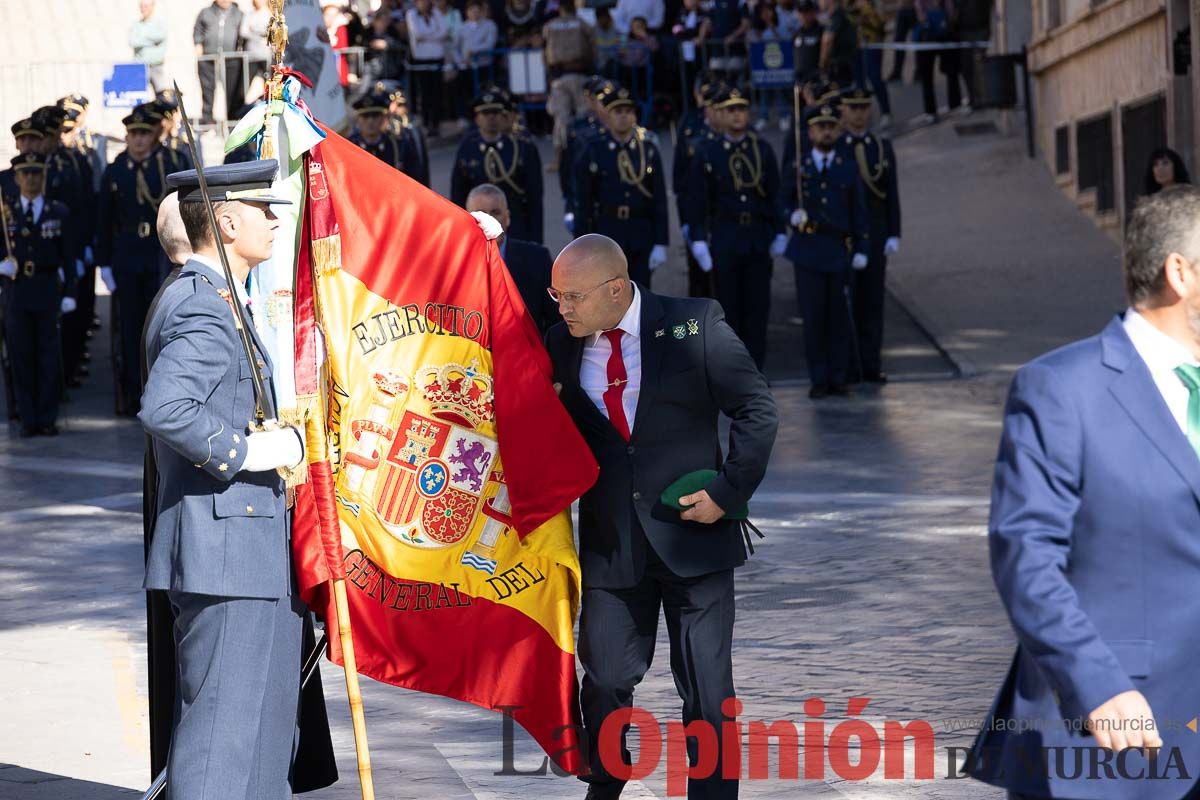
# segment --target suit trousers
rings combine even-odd
[[[198,63],[197,67],[202,96],[202,112],[200,124],[212,123],[215,90],[216,84],[221,81],[226,100],[226,119],[233,120],[238,118],[238,112],[245,104],[245,88],[243,84],[243,62],[241,58],[220,57],[213,54],[206,54],[207,60]],[[223,64],[223,70],[219,67]]]
[[[721,303],[727,322],[742,340],[760,370],[764,367],[767,345],[767,332],[771,294],[771,280],[773,268],[773,259],[766,246],[755,246],[754,242],[740,241],[714,245],[712,254],[714,266],[713,272],[717,299]]]
[[[43,311],[14,310],[11,306],[5,312],[5,334],[10,356],[12,379],[18,414],[22,428],[34,428],[53,425],[57,420],[62,383],[62,369],[59,313],[57,308]]]
[[[175,636],[178,666],[175,723],[169,755],[167,796],[174,800],[291,800],[293,795],[290,782],[298,719],[303,604],[296,595],[274,600],[218,597],[174,592],[168,593],[176,615]]]
[[[804,325],[805,352],[812,385],[845,384],[846,380],[850,348],[850,321],[846,295],[849,277],[846,270],[828,272],[795,267],[795,279]]]
[[[163,280],[155,264],[147,264],[145,269],[131,269],[113,268],[117,289],[114,296],[118,305],[121,367],[117,380],[121,383],[119,397],[123,397],[127,411],[134,412],[138,411],[141,392],[140,366],[142,349],[142,334],[148,310]]]
[[[721,724],[726,718],[719,708],[725,699],[735,697],[731,656],[734,615],[733,570],[728,569],[693,578],[674,576],[647,543],[647,564],[640,582],[627,589],[584,588],[580,626],[579,656],[584,672],[581,688],[581,703],[591,774],[585,779],[603,793],[618,793],[624,783],[608,774],[600,757],[599,740],[602,724],[610,713],[632,706],[634,690],[650,667],[653,658],[660,606],[665,616],[670,644],[670,663],[676,687],[683,702],[683,723],[704,719],[715,729],[720,753]],[[710,778],[688,780],[688,798],[692,800],[737,798],[739,781],[720,779],[721,763],[719,755],[716,770]],[[695,758],[695,740],[687,741],[692,764]]]
[[[855,330],[858,340],[862,364],[862,371],[866,374],[881,372],[881,351],[882,347],[886,268],[887,259],[881,250],[873,250],[869,256],[868,266],[853,273],[852,293]]]

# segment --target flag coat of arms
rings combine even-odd
[[[359,672],[388,683],[460,699],[510,713],[565,770],[581,771],[573,631],[581,588],[568,508],[594,481],[599,468],[552,389],[550,362],[496,247],[465,212],[328,130],[306,158],[307,186],[296,281],[296,392],[306,420],[309,480],[297,489],[292,541],[302,595],[330,625],[331,658],[342,663],[329,581],[345,576]]]

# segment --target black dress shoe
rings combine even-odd
[[[836,383],[838,384],[831,384],[829,388],[829,394],[840,397],[846,397],[851,395],[852,393],[850,386],[846,384]]]
[[[866,372],[863,379],[868,383],[877,384],[886,384],[888,381],[888,376],[884,371]]]
[[[808,395],[810,399],[821,399],[827,397],[829,394],[829,387],[824,384],[814,384],[810,389]]]
[[[614,787],[607,785],[596,785],[594,784],[589,786],[585,800],[619,800],[622,788],[620,786]]]
[[[44,426],[38,429],[37,433],[46,436],[58,436],[60,432],[57,426],[52,424],[53,425]]]

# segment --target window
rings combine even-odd
[[[1115,210],[1115,189],[1112,119],[1111,113],[1076,124],[1076,151],[1078,163],[1077,184],[1079,192],[1094,189],[1096,193],[1096,211],[1101,212]]]
[[[1069,125],[1064,125],[1055,129],[1054,136],[1055,168],[1056,175],[1064,175],[1070,173],[1070,132]]]
[[[1164,96],[1160,95],[1147,101],[1122,108],[1121,115],[1124,178],[1124,208],[1126,215],[1132,210],[1134,202],[1144,192],[1144,179],[1151,152],[1156,148],[1167,146],[1166,117],[1166,101]]]

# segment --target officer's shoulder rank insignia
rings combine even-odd
[[[681,340],[685,337],[686,333],[685,325],[675,325],[672,330],[673,335],[676,339]]]
[[[699,335],[699,325],[698,320],[694,318],[687,320],[687,329],[688,335]]]

